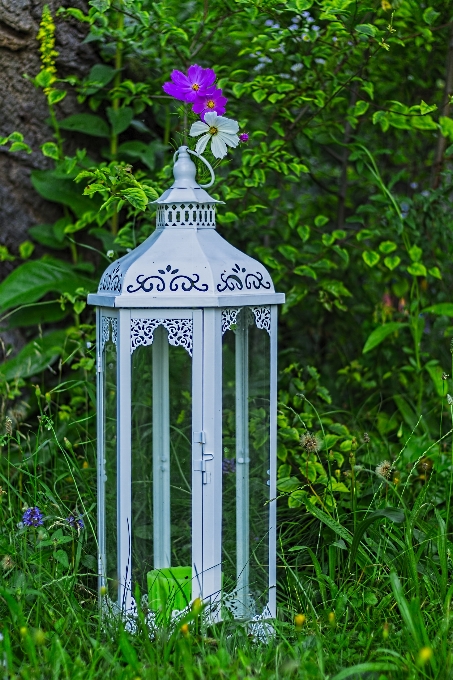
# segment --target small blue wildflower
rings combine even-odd
[[[85,527],[82,517],[79,513],[77,517],[73,516],[75,515],[70,515],[66,520],[71,527],[80,530],[84,529]]]
[[[24,513],[22,519],[24,526],[30,526],[37,527],[43,525],[43,516],[41,512],[38,507],[33,507],[27,509]]]

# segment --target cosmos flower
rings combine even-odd
[[[41,512],[38,507],[33,507],[26,510],[23,515],[22,521],[25,526],[32,526],[37,527],[43,525],[43,516]]]
[[[190,135],[194,137],[202,135],[198,141],[195,150],[197,154],[202,154],[206,148],[209,141],[211,141],[211,151],[215,158],[223,158],[227,153],[227,146],[236,147],[240,141],[237,133],[240,127],[236,121],[217,115],[217,112],[205,113],[205,122],[197,121],[191,126]]]
[[[244,143],[248,141],[249,139],[249,134],[245,132],[240,134],[239,135],[239,140]]]
[[[205,95],[197,95],[192,108],[193,112],[200,115],[200,119],[204,120],[205,114],[214,111],[219,115],[225,114],[226,108],[227,98],[222,95],[222,90],[214,87],[208,90]]]
[[[215,72],[210,68],[205,69],[195,64],[188,68],[187,76],[178,70],[173,70],[171,74],[172,82],[166,82],[163,86],[163,91],[177,99],[187,102],[195,102],[197,96],[203,97],[213,86],[216,76]]]

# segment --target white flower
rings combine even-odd
[[[211,141],[211,151],[215,158],[223,158],[227,153],[227,146],[236,147],[240,141],[238,137],[239,125],[236,121],[220,116],[215,112],[209,112],[205,114],[205,122],[197,121],[191,126],[190,135],[194,137],[203,135],[197,142],[195,150],[198,155],[203,153],[209,141]]]

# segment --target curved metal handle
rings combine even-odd
[[[210,164],[204,157],[189,149],[187,149],[188,153],[193,155],[195,156],[205,163],[205,164],[209,170],[211,175],[211,180],[209,183],[205,184],[200,184],[198,185],[202,188],[208,188],[212,186],[215,180],[215,176],[214,171],[211,165]]]
[[[195,156],[201,160],[206,165],[210,172],[211,176],[211,181],[206,184],[198,184],[202,188],[208,188],[212,186],[215,180],[215,176],[214,171],[209,162],[202,156],[191,150],[186,147],[181,147],[187,152]],[[177,149],[173,157],[173,161],[175,161],[180,149]]]

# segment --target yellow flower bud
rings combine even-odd
[[[38,628],[34,633],[34,640],[37,645],[43,645],[45,641],[45,637],[46,637],[45,633],[42,629]]]
[[[106,586],[101,586],[100,591],[101,596],[103,596],[107,594],[107,590]]]
[[[428,647],[424,646],[426,647],[421,648],[418,655],[418,661],[420,665],[424,665],[425,664],[431,659],[433,655],[433,651],[432,648]]]
[[[296,615],[295,616],[294,621],[296,628],[301,628],[305,622],[306,620],[306,616],[303,614],[298,614]]]
[[[335,613],[333,612],[329,612],[328,617],[329,624],[333,627],[336,625],[336,620]]]
[[[386,640],[389,636],[389,625],[386,621],[383,625],[383,639]]]
[[[20,629],[20,634],[23,638],[27,633],[28,631],[27,627],[23,626]]]
[[[183,636],[184,635],[186,638],[189,634],[189,627],[187,623],[186,623],[181,626],[180,630]]]

